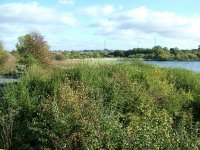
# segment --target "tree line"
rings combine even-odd
[[[196,49],[192,50],[181,50],[176,47],[177,48],[172,48],[168,49],[167,47],[155,46],[152,48],[133,48],[135,49],[125,51],[121,50],[116,50],[110,53],[111,57],[112,55],[115,57],[120,57],[137,58],[147,60],[152,60],[165,61],[169,60],[186,61],[196,61],[200,60],[200,50]]]
[[[110,50],[106,49],[102,50],[84,50],[80,51],[74,50],[70,51],[66,50],[58,51],[60,50],[54,51],[50,51],[50,47],[48,43],[42,34],[38,32],[31,32],[19,37],[16,45],[16,49],[11,52],[6,51],[2,41],[0,41],[0,66],[1,64],[0,74],[3,72],[10,72],[15,70],[16,62],[28,66],[37,63],[45,65],[49,65],[52,61],[52,60],[61,61],[68,59],[73,59],[96,58],[124,58],[135,59],[150,60],[167,61],[171,60],[184,61],[200,61],[200,50],[196,49],[190,50],[182,50],[176,47],[174,48],[170,48],[158,46],[154,46],[153,48],[135,48],[128,50]]]
[[[182,50],[176,47],[174,48],[170,48],[158,46],[154,46],[153,48],[134,48],[130,50],[107,50],[109,49],[101,50],[95,50],[71,51],[66,51],[68,50],[62,51],[56,51],[53,53],[55,60],[75,59],[94,58],[124,58],[137,59],[148,60],[167,61],[174,61],[172,60],[181,61],[199,61],[200,59],[200,50],[196,49],[190,50]]]

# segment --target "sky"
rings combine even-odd
[[[200,0],[127,0],[33,0],[0,0],[0,38],[7,50],[13,50],[18,41],[18,37],[34,31],[38,31],[43,35],[50,46],[51,50],[95,50],[107,48],[108,49],[120,49],[125,50],[137,47],[150,48],[155,45],[159,45],[163,47],[177,47],[181,49],[190,49],[197,48],[200,43],[200,13],[199,8],[200,4]]]

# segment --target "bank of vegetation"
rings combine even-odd
[[[19,149],[186,149],[190,150],[199,148],[199,122],[200,98],[199,100],[200,74],[195,73],[181,69],[163,69],[153,66],[137,63],[125,64],[120,63],[118,64],[88,65],[78,65],[72,68],[50,70],[45,70],[37,66],[31,68],[27,71],[25,76],[21,78],[17,84],[10,85],[5,89],[4,100],[0,105],[1,114],[0,129],[1,133],[0,144],[2,148]]]
[[[197,150],[200,146],[200,119],[199,115],[200,111],[200,74],[188,70],[180,69],[160,68],[156,66],[144,64],[136,61],[125,63],[80,63],[68,64],[57,66],[51,62],[52,58],[50,54],[49,47],[43,36],[38,33],[30,33],[20,37],[17,46],[17,53],[11,53],[16,57],[21,68],[16,69],[20,75],[18,82],[6,86],[1,96],[0,109],[0,148],[20,150],[41,149],[117,149],[179,149]]]
[[[165,61],[199,61],[200,59],[200,50],[196,49],[190,50],[183,50],[176,48],[170,48],[158,46],[154,46],[153,48],[134,48],[131,50],[95,50],[75,51],[71,51],[57,52],[53,53],[56,60],[75,59],[94,58],[122,58],[135,59],[146,60]]]
[[[9,73],[14,71],[16,66],[16,57],[9,52],[5,50],[4,46],[2,41],[0,41],[0,76],[3,74]]]

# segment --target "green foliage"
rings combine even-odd
[[[2,66],[3,67],[6,61],[8,56],[7,55],[4,49],[3,43],[0,41],[0,66]]]
[[[159,46],[155,47],[154,46],[152,50],[154,51],[154,58],[152,59],[157,60],[165,61],[168,60],[172,60],[173,56],[174,55],[171,55],[169,51],[165,49],[161,49],[163,48]]]
[[[16,60],[14,56],[5,50],[2,42],[0,40],[0,74],[7,74],[12,73],[15,68],[16,64]]]
[[[44,38],[40,33],[36,32],[32,32],[30,33],[25,35],[18,38],[18,42],[16,46],[18,53],[23,57],[25,57],[25,59],[30,59],[30,57],[32,57],[38,61],[39,63],[44,64],[48,64],[49,62],[50,54],[49,47],[47,43],[44,39]]]
[[[120,57],[137,58],[148,60],[153,60],[166,61],[170,60],[187,61],[195,61],[200,60],[200,57],[199,50],[180,50],[177,48],[172,48],[168,49],[167,47],[163,47],[163,48],[160,46],[155,46],[151,49],[147,48],[135,48],[131,50],[121,51],[123,50],[118,50],[112,51],[105,56]]]
[[[1,129],[12,126],[12,130],[3,130],[7,132],[1,132],[0,146],[4,148],[27,149],[189,149],[197,149],[199,145],[199,100],[200,74],[180,69],[164,69],[149,65],[145,65],[139,62],[130,63],[88,65],[80,65],[76,67],[65,69],[57,69],[53,71],[48,71],[36,66],[29,69],[24,77],[16,84],[8,86],[5,91],[4,100],[1,104],[0,110],[1,114]],[[8,137],[7,135],[13,135]]]
[[[22,57],[19,62],[21,64],[27,66],[25,67],[30,67],[36,64],[38,64],[38,61],[31,55],[27,55],[23,57]]]
[[[186,61],[196,61],[200,60],[200,54],[199,50],[181,50],[175,47],[176,48],[172,48],[168,49],[167,47],[155,46],[152,48],[134,48],[131,50],[94,50],[74,51],[65,51],[61,53],[60,54],[60,55],[63,54],[69,59],[78,59],[91,58],[114,57],[119,58],[117,57],[128,58],[139,59],[150,60],[167,61],[171,60]]]
[[[55,53],[55,60],[60,61],[66,60],[66,56],[65,55],[61,53],[57,53],[56,55]]]
[[[0,74],[4,73],[5,65],[7,59],[7,55],[4,53],[0,52],[0,66],[1,66],[0,70]]]

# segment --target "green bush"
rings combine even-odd
[[[21,64],[26,66],[27,67],[32,67],[30,66],[38,64],[38,62],[33,56],[29,55],[22,57],[21,58],[19,62]]]
[[[18,43],[16,44],[17,52],[22,56],[20,57],[25,57],[25,63],[31,63],[36,61],[41,64],[45,65],[49,65],[50,57],[51,54],[50,53],[49,47],[47,42],[41,34],[37,32],[32,32],[30,33],[25,35],[18,38]]]
[[[31,67],[26,74],[17,84],[8,86],[5,91],[4,100],[1,104],[1,130],[11,126],[13,130],[6,130],[6,132],[1,132],[2,136],[0,140],[0,144],[2,148],[28,149],[197,149],[199,145],[199,120],[198,115],[199,109],[199,81],[200,75],[193,72],[180,69],[164,69],[156,67],[152,65],[145,65],[138,62],[130,63],[125,63],[90,65],[80,65],[72,68],[64,69],[56,69],[53,71],[46,71],[39,67]]]
[[[55,55],[55,60],[59,61],[63,61],[66,60],[66,56],[64,54],[60,53],[56,54]]]
[[[0,70],[0,74],[4,72],[6,62],[8,58],[8,56],[5,50],[4,49],[3,43],[0,41],[0,66],[1,66]]]

